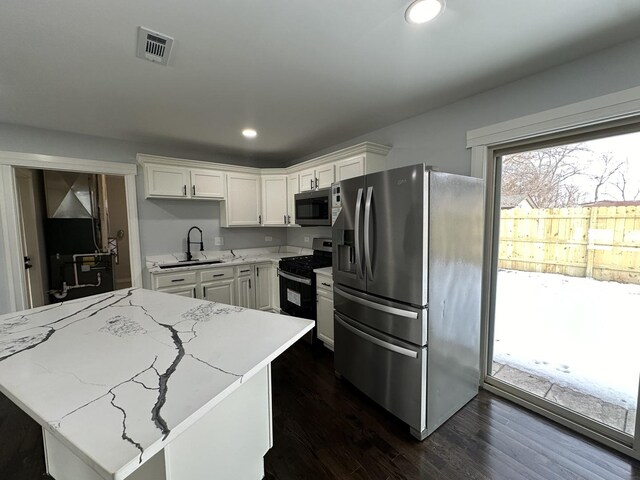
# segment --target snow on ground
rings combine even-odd
[[[627,408],[636,408],[640,374],[640,286],[553,274],[500,270],[498,274],[494,352],[494,361],[507,364],[544,377],[555,383],[575,389]]]

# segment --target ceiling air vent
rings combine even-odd
[[[166,35],[153,31],[147,29],[143,27],[138,27],[138,37],[137,56],[150,61],[164,65],[166,65],[168,61],[174,39]]]

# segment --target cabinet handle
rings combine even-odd
[[[313,190],[314,186],[313,188],[313,184],[314,180],[312,179],[310,179],[310,189]]]
[[[213,275],[214,279],[216,277],[221,277],[225,275],[223,274],[215,274]]]
[[[174,279],[170,281],[173,283],[182,282],[186,280],[183,278],[179,279]]]
[[[315,188],[318,189],[319,182],[318,178],[315,178]]]
[[[249,279],[249,289],[253,288],[251,286],[251,279]]]
[[[261,217],[261,215],[259,215],[259,224],[262,224]]]
[[[283,217],[284,219],[284,223],[286,226],[287,222],[287,215],[284,215]]]
[[[187,194],[187,189],[186,185],[183,185],[183,196],[186,196]]]
[[[196,187],[194,184],[192,187],[192,191],[194,196],[196,195]]]
[[[332,285],[322,282],[320,283],[325,286],[329,287]]]
[[[245,273],[250,272],[250,269],[246,269],[248,270],[241,270],[240,273]]]
[[[287,216],[288,220],[288,224],[291,224],[291,216],[289,215]]]

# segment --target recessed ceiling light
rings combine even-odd
[[[416,0],[406,9],[405,18],[407,22],[415,24],[422,24],[434,19],[444,10],[444,0]]]
[[[249,129],[244,129],[242,132],[243,136],[247,138],[255,138],[257,135],[257,131],[254,129]]]

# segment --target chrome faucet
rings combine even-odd
[[[196,226],[194,226],[189,229],[187,236],[187,245],[186,260],[188,261],[192,261],[191,246],[192,243],[196,244],[199,243],[200,245],[200,252],[204,251],[203,242],[203,234],[201,229]],[[200,242],[191,242],[190,237],[191,232],[195,229],[200,232]]]

